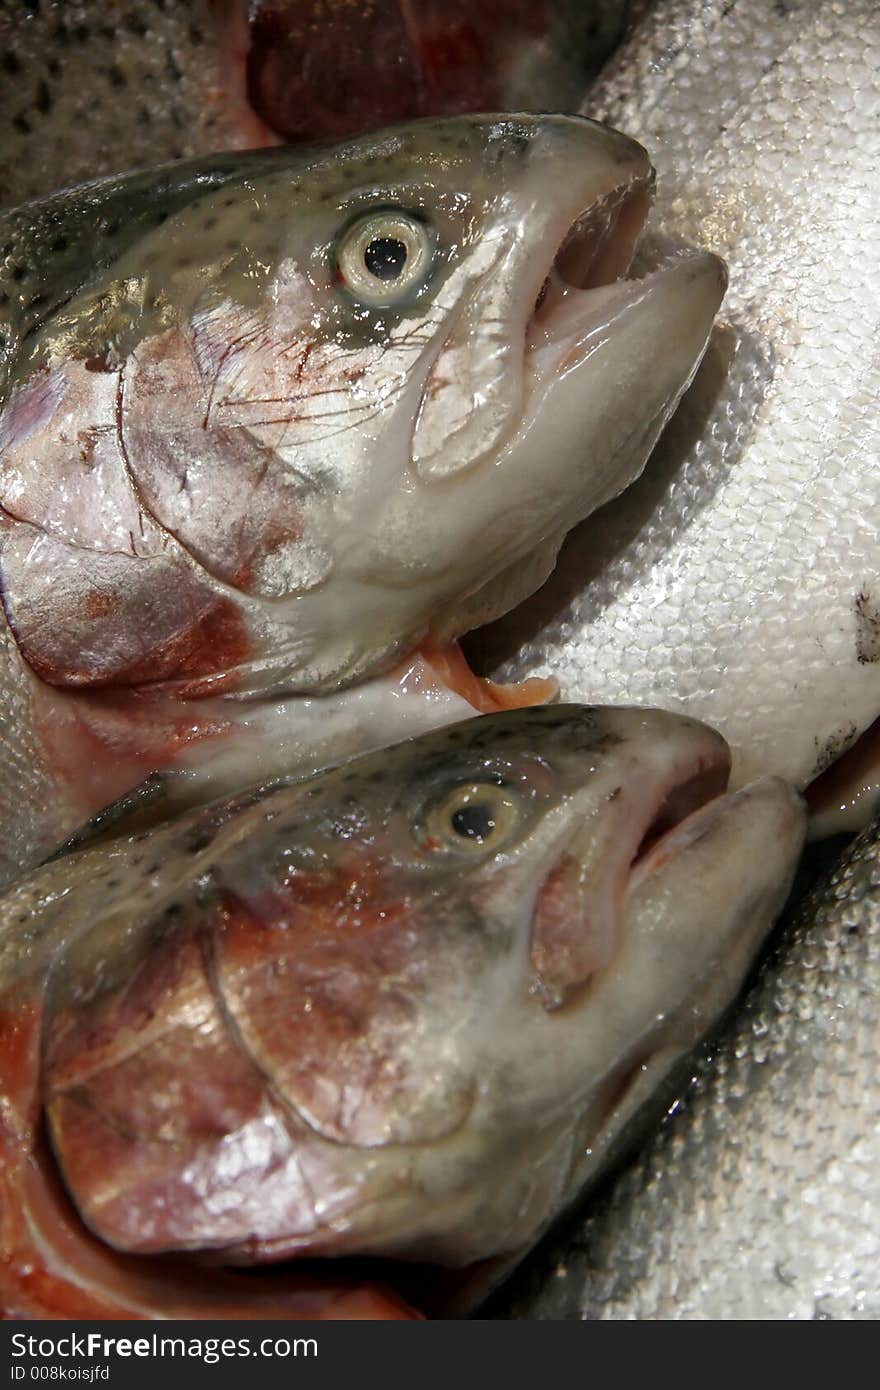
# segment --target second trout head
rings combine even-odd
[[[624,279],[650,200],[653,175],[645,151],[625,136],[579,117],[468,116],[419,122],[330,147],[225,157],[221,165],[155,174],[119,180],[51,200],[55,242],[41,231],[46,205],[34,205],[33,257],[42,267],[41,298],[52,305],[20,341],[2,416],[3,592],[7,615],[26,660],[49,683],[77,687],[171,681],[190,688],[321,690],[362,677],[424,640],[445,640],[508,609],[541,583],[568,528],[635,478],[701,356],[724,287],[723,267],[712,255],[687,255],[639,280]],[[109,219],[116,250],[84,239]],[[64,217],[84,242],[72,261]],[[52,245],[61,246],[62,267],[52,281]]]
[[[51,885],[64,881],[63,936],[44,967],[30,963],[36,995],[45,990],[41,1097],[63,1179],[87,1224],[109,1245],[132,1253],[199,1252],[232,1263],[264,1263],[296,1254],[382,1254],[460,1265],[527,1245],[595,1170],[623,1125],[731,998],[785,894],[803,838],[803,810],[795,793],[775,779],[723,796],[730,760],[724,740],[705,726],[659,711],[562,706],[486,716],[365,758],[309,781],[243,795],[133,840],[53,864],[39,900],[52,904]]]

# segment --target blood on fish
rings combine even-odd
[[[187,1318],[211,1317],[358,1320],[413,1320],[422,1316],[383,1286],[310,1274],[267,1277],[256,1286],[245,1277],[219,1272],[190,1274],[185,1265],[159,1259],[144,1263],[106,1249],[83,1225],[64,1191],[40,1121],[39,1057],[43,1009],[31,1000],[23,1005],[0,1007],[0,1159],[0,1319],[35,1316],[68,1319],[147,1319],[157,1315]]]
[[[24,656],[34,673],[49,685],[58,686],[122,687],[171,681],[183,681],[177,688],[178,698],[189,699],[209,693],[226,692],[236,684],[235,668],[249,656],[249,644],[242,614],[233,601],[224,598],[219,600],[197,620],[139,658],[99,680],[87,666],[74,667],[71,661],[62,668],[46,659],[30,644],[21,647]],[[84,614],[89,619],[105,618],[112,613],[116,601],[112,596],[91,590],[85,599]]]
[[[477,7],[465,0],[419,0],[404,6],[392,0],[366,6],[310,0],[256,0],[250,7],[251,34],[247,65],[248,95],[260,119],[291,141],[346,135],[414,116],[505,108],[504,89],[511,61],[523,46],[546,37],[562,24],[570,7],[558,0],[485,0]]]
[[[197,713],[169,695],[147,691],[115,690],[65,694],[36,686],[34,696],[34,729],[47,761],[63,787],[88,816],[131,789],[152,772],[173,767],[182,752],[197,741],[222,738],[233,730],[233,723],[218,716],[216,711]]]

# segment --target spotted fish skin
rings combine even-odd
[[[566,697],[655,703],[687,712],[720,728],[734,748],[734,780],[770,770],[804,785],[876,718],[880,707],[880,663],[873,659],[872,628],[880,579],[877,397],[880,380],[880,268],[867,249],[878,241],[876,174],[879,153],[880,15],[873,0],[824,7],[804,0],[769,7],[760,0],[684,0],[655,7],[611,61],[584,108],[637,134],[655,153],[660,190],[653,224],[658,234],[691,239],[696,232],[729,261],[731,278],[724,312],[693,386],[638,486],[572,535],[549,586],[486,643],[494,658],[480,668],[513,674],[527,667],[556,675]]]
[[[489,110],[575,110],[579,93],[619,38],[627,5],[621,0],[482,0],[478,6],[432,0],[372,0],[363,4],[332,0],[105,0],[0,0],[0,206],[12,205],[91,178],[152,166],[166,161],[289,141],[336,139],[418,116]]]
[[[101,0],[99,6],[86,0],[2,0],[0,7],[0,207],[20,203],[88,179],[198,155],[275,143],[277,138],[255,114],[247,99],[245,75],[247,17],[245,0]]]
[[[619,1133],[729,1000],[784,897],[804,839],[801,798],[774,778],[727,796],[728,749],[712,729],[660,711],[559,706],[488,715],[366,757],[314,778],[253,789],[150,831],[110,837],[57,859],[0,897],[0,1186],[8,1219],[0,1229],[0,1300],[18,1315],[193,1316],[231,1290],[179,1259],[199,1251],[224,1265],[270,1264],[297,1256],[400,1256],[452,1270],[521,1252],[584,1184],[596,1179]],[[325,1271],[314,1269],[288,1286],[291,1315],[316,1279],[315,1301],[328,1299]],[[283,1308],[286,1272],[259,1286]],[[80,1216],[52,1203],[54,1171]],[[50,1131],[54,1162],[44,1153],[42,1118]]]
[[[498,1317],[613,1319],[878,1319],[880,1253],[880,1104],[877,1093],[877,1001],[880,990],[880,825],[876,821],[846,850],[824,880],[781,925],[771,953],[738,1014],[696,1065],[693,1079],[641,1156],[581,1220],[540,1253],[496,1303]]]

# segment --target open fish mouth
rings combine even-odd
[[[531,374],[539,383],[578,364],[598,341],[596,329],[611,330],[615,320],[633,303],[643,300],[647,309],[675,270],[682,281],[695,278],[716,283],[718,302],[727,286],[725,264],[709,253],[670,243],[643,257],[640,242],[653,200],[655,178],[653,168],[645,176],[637,176],[598,199],[577,218],[563,238],[541,286],[526,329],[526,358]],[[679,328],[672,320],[667,325],[672,336]]]
[[[557,251],[536,300],[533,321],[547,330],[555,310],[578,292],[583,293],[609,286],[625,278],[632,264],[636,246],[652,204],[655,177],[653,169],[643,177],[635,178],[592,203],[573,223]]]
[[[605,801],[606,825],[598,836],[591,808],[560,848],[555,849],[553,862],[537,892],[534,905],[530,952],[535,992],[548,1011],[581,1002],[583,994],[618,958],[626,928],[627,900],[648,874],[698,835],[702,816],[723,815],[731,763],[729,750],[723,739],[708,727],[683,720],[659,759],[645,758],[643,766],[609,785]]]
[[[682,769],[679,777],[671,787],[664,792],[641,838],[638,849],[630,864],[630,883],[641,881],[662,864],[667,862],[676,851],[693,840],[707,821],[723,814],[731,795],[727,793],[730,770],[730,758],[728,754],[708,762],[701,757],[692,770]]]

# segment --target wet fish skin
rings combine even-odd
[[[198,702],[211,697],[310,697],[384,673],[426,639],[439,644],[503,610],[542,581],[570,524],[636,475],[701,354],[725,281],[717,259],[697,253],[637,281],[620,280],[649,195],[651,169],[645,151],[622,135],[575,117],[484,116],[417,123],[330,148],[231,155],[87,186],[4,213],[7,379],[0,421],[0,572],[6,617],[3,758],[17,770],[0,788],[15,808],[5,850],[12,867],[35,862],[86,817],[160,767],[175,766],[182,746],[220,735],[239,718]],[[344,259],[361,228],[404,226],[416,279],[400,297]],[[588,246],[597,282],[579,290],[556,269],[539,312],[535,299],[574,223],[566,254]],[[439,705],[416,719],[416,727],[442,721]],[[276,765],[275,772],[316,769],[314,762]],[[127,715],[117,694],[138,696]]]
[[[772,771],[804,785],[876,718],[880,705],[880,670],[871,641],[880,575],[877,490],[880,272],[865,248],[876,245],[880,15],[871,0],[825,7],[803,0],[770,7],[757,0],[683,0],[653,8],[586,99],[590,113],[625,127],[650,146],[658,172],[658,203],[649,231],[706,242],[730,263],[725,311],[691,390],[637,486],[571,535],[546,590],[494,634],[485,668],[510,677],[528,667],[558,676],[564,697],[657,704],[689,713],[718,727],[734,748],[734,782]]]
[[[494,1304],[501,1317],[615,1319],[875,1319],[880,1316],[878,1203],[880,1199],[880,1110],[877,1097],[877,1000],[880,989],[880,824],[875,820],[778,931],[776,943],[745,1003],[696,1067],[691,1084],[646,1149],[574,1228],[558,1236]]]
[[[559,706],[487,716],[362,759],[315,779],[247,792],[157,830],[69,855],[11,889],[0,902],[0,998],[5,1204],[28,1218],[7,1240],[0,1266],[3,1306],[33,1310],[18,1271],[37,1262],[58,1290],[39,1312],[65,1313],[66,1300],[93,1296],[137,1316],[158,1315],[156,1286],[138,1289],[137,1254],[210,1249],[226,1263],[258,1263],[307,1254],[388,1254],[458,1266],[529,1243],[576,1188],[595,1176],[617,1132],[728,1001],[786,892],[803,839],[804,807],[788,787],[770,778],[727,797],[728,750],[713,730],[662,712]],[[43,1106],[64,1184],[99,1244],[68,1218],[54,1239],[45,1220],[37,1120]],[[650,826],[671,826],[665,836],[637,855]],[[42,1249],[29,1249],[26,1230],[42,1229]],[[118,1261],[125,1282],[111,1295]]]

